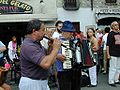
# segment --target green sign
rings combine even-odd
[[[29,5],[25,3],[15,0],[0,0],[0,13],[3,14],[32,14],[33,12],[33,10],[32,6]]]

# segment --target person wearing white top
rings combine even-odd
[[[8,47],[8,55],[10,60],[13,61],[13,59],[18,59],[17,52],[17,46],[16,37],[14,35],[12,38],[12,41],[9,42]]]
[[[63,26],[63,22],[61,21],[57,21],[55,25],[56,27],[56,31],[53,33],[52,38],[59,38],[60,37],[62,32],[61,33],[61,29]]]
[[[106,74],[107,68],[107,58],[106,53],[107,55],[106,48],[107,38],[109,31],[110,33],[110,29],[111,28],[107,27],[105,29],[105,35],[103,35],[103,41],[102,39],[103,49],[103,53],[104,57],[103,60],[104,64],[103,68],[104,66],[104,70],[103,74]]]

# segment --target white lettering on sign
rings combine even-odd
[[[96,13],[120,13],[120,9],[119,8],[115,9],[114,8],[112,9],[98,9],[97,8]]]

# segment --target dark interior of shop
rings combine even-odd
[[[24,22],[18,22],[20,23],[14,22],[16,23],[0,23],[0,40],[7,46],[9,41],[11,40],[12,36],[16,36],[17,38],[17,42],[19,46],[21,43],[21,37],[24,37],[26,28],[27,22],[22,23]]]
[[[100,25],[110,25],[113,21],[117,21],[120,22],[120,18],[114,17],[109,17],[105,18],[99,19],[97,24]]]

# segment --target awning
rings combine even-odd
[[[43,21],[55,21],[57,19],[57,15],[53,14],[6,14],[2,15],[1,13],[0,18],[0,22],[27,22],[33,19],[39,19]]]
[[[104,8],[99,8],[101,9],[96,9],[95,15],[96,17],[96,21],[103,18],[111,17],[115,17],[120,18],[120,9],[118,8],[110,8],[112,9]]]

